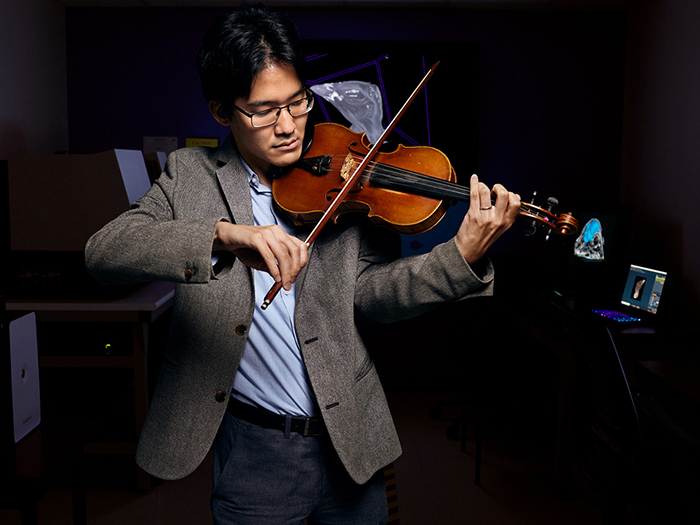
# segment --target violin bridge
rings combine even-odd
[[[355,162],[353,158],[352,153],[348,153],[345,159],[341,168],[340,173],[342,180],[346,181],[350,178],[352,170],[355,168]]]

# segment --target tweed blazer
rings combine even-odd
[[[86,247],[86,267],[102,283],[131,283],[161,280],[177,282],[170,335],[149,412],[141,433],[136,458],[141,468],[162,479],[179,479],[191,473],[208,453],[226,410],[227,398],[245,345],[254,310],[253,272],[228,252],[214,268],[211,263],[212,245],[216,226],[221,219],[240,224],[254,224],[248,180],[230,135],[220,148],[188,148],[171,153],[164,172],[147,194],[128,210],[90,238]],[[476,275],[460,254],[453,239],[427,254],[400,259],[398,236],[382,228],[350,221],[326,228],[311,247],[307,265],[297,279],[295,324],[298,340],[314,394],[335,449],[352,478],[360,484],[400,455],[401,448],[380,381],[354,322],[355,311],[382,323],[414,317],[443,302],[492,293],[493,270],[489,262],[482,275]]]

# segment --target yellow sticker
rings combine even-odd
[[[210,147],[217,147],[219,144],[219,140],[211,138],[186,138],[185,145],[187,147],[199,146]]]

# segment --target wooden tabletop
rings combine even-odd
[[[11,298],[6,299],[6,307],[8,311],[35,311],[38,321],[109,321],[152,322],[173,304],[175,284],[168,282],[152,282],[136,288],[119,297],[102,299],[92,298],[88,299],[70,298],[29,298],[25,299]]]

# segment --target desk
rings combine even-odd
[[[138,436],[145,420],[149,402],[148,367],[148,337],[150,325],[171,306],[174,298],[174,284],[159,282],[147,284],[118,299],[7,299],[6,305],[7,311],[35,311],[37,323],[57,322],[62,323],[123,323],[131,326],[131,355],[41,355],[43,351],[39,348],[39,367],[72,368],[132,368],[134,376],[135,434],[128,443],[85,443],[85,454],[120,454],[131,455],[135,453]],[[139,469],[138,482],[138,489],[142,491],[150,491],[150,476]]]
[[[557,424],[555,459],[555,496],[563,496],[571,492],[573,482],[570,472],[570,463],[574,445],[575,417],[576,367],[572,337],[569,331],[569,323],[573,323],[577,315],[572,309],[553,301],[540,300],[534,303],[531,310],[520,315],[517,320],[533,337],[558,360],[558,391]],[[626,374],[639,357],[654,358],[667,352],[661,345],[658,332],[651,330],[610,330]]]
[[[700,406],[700,361],[639,361],[640,365],[649,371],[677,392],[682,394]]]

